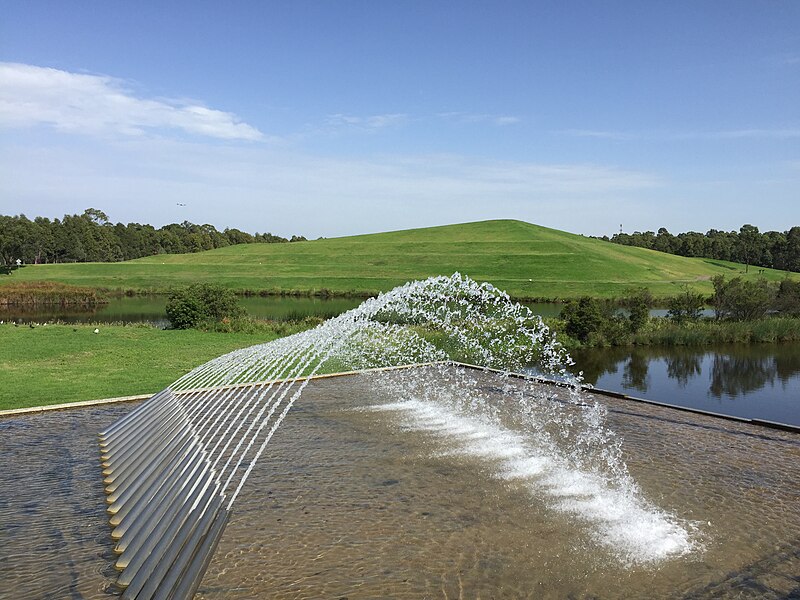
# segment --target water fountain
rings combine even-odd
[[[571,360],[541,319],[492,286],[457,274],[405,284],[307,332],[226,354],[190,372],[100,434],[104,481],[123,598],[189,598],[194,594],[214,552],[239,494],[282,421],[314,376],[327,372],[381,370],[374,382],[393,400],[368,409],[398,415],[407,428],[430,431],[452,440],[463,454],[489,457],[499,463],[498,477],[523,481],[545,497],[548,508],[581,519],[622,562],[634,564],[658,561],[690,552],[698,544],[692,526],[657,508],[640,494],[622,459],[620,441],[605,424],[605,408],[580,392],[580,378],[569,374]],[[533,365],[542,374],[561,383],[543,389],[507,382],[483,394],[480,372],[453,366],[459,362],[507,373]],[[441,384],[429,386],[431,371]],[[505,403],[514,403],[514,411],[504,410]],[[407,364],[425,366],[401,371]]]

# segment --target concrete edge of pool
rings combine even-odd
[[[800,427],[789,424],[765,420],[742,417],[661,402],[632,396],[619,392],[584,385],[582,389],[588,393],[641,403],[748,424],[800,434]],[[568,384],[554,380],[522,373],[511,372],[455,361],[437,361],[341,372],[289,379],[295,381],[313,380],[347,376],[365,373],[408,369],[447,363],[466,368],[496,373],[504,373],[513,377],[559,387],[567,387]],[[152,393],[118,397],[47,405],[4,410],[0,410],[0,418],[95,406],[107,404],[138,401],[152,398]],[[232,389],[254,385],[277,383],[288,380],[254,382],[227,386],[218,386],[217,389]],[[181,395],[206,391],[213,388],[198,388],[176,392]]]

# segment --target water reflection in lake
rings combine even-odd
[[[616,348],[590,349],[574,353],[578,369],[584,370],[585,381],[599,388],[612,390],[652,400],[737,416],[782,422],[800,426],[800,344],[759,344],[745,346],[733,345],[699,349],[679,348]]]

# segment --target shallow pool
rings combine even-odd
[[[622,445],[623,455],[648,514],[628,510],[618,496],[541,471],[526,438],[524,418],[508,401],[510,385],[520,395],[533,393],[532,384],[479,373],[473,377],[484,398],[503,388],[503,403],[493,409],[503,427],[487,423],[482,415],[457,414],[431,400],[392,397],[391,386],[365,375],[313,381],[276,434],[236,503],[230,522],[198,592],[199,598],[645,598],[787,598],[800,594],[800,435],[609,398],[588,396],[608,409],[605,425]],[[96,433],[134,407],[129,404],[72,410],[0,420],[0,451],[5,460],[0,478],[0,598],[102,598],[116,593],[113,549],[105,516]],[[545,393],[555,405],[563,402],[563,393],[555,388]],[[687,536],[676,541],[669,527],[674,525]],[[437,386],[440,382],[422,380],[419,385]]]

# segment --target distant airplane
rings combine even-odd
[[[175,203],[179,206],[186,206],[186,204],[184,203]]]

